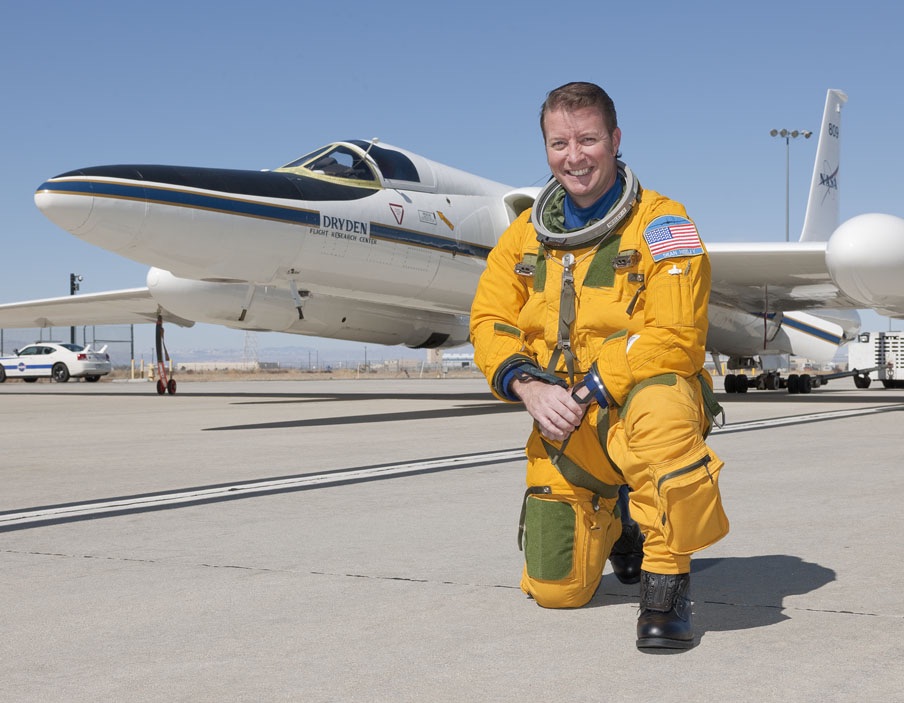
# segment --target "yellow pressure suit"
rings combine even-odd
[[[521,520],[525,561],[521,587],[544,607],[578,607],[589,601],[598,586],[609,551],[622,529],[615,505],[618,484],[631,486],[631,513],[645,535],[643,569],[651,573],[678,574],[690,571],[690,554],[720,539],[729,531],[717,485],[722,463],[704,441],[710,422],[705,405],[712,381],[703,369],[711,272],[702,243],[688,256],[661,246],[653,252],[644,236],[659,224],[686,223],[696,232],[682,205],[645,189],[627,217],[602,243],[566,252],[574,255],[574,316],[569,326],[575,384],[593,365],[610,399],[608,410],[594,402],[564,448],[541,437],[535,426],[527,444],[527,486]],[[557,377],[568,380],[565,356],[555,351],[559,339],[564,250],[547,250],[539,243],[528,210],[507,229],[489,256],[471,310],[471,337],[477,362],[498,399],[513,401],[501,385],[505,371],[525,362],[545,371],[555,355]]]

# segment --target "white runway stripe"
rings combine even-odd
[[[524,459],[524,450],[519,448],[383,466],[355,468],[269,480],[263,480],[106,500],[53,506],[0,514],[0,529],[19,525],[83,519],[106,513],[142,511],[164,506],[185,503],[214,502],[218,500],[297,489],[357,482],[387,477],[455,469]],[[904,404],[857,409],[825,412],[741,423],[714,429],[713,435],[755,430],[904,410]]]
[[[811,413],[786,417],[753,421],[734,425],[730,423],[721,428],[714,428],[713,434],[722,434],[783,426],[788,425],[804,424],[810,422],[822,421],[881,413],[900,411],[904,410],[904,405],[897,404],[847,410],[831,411],[819,413]]]
[[[205,488],[194,489],[86,503],[52,506],[30,510],[0,514],[0,528],[7,526],[33,522],[56,521],[122,511],[138,511],[160,506],[215,500],[219,498],[250,495],[340,483],[347,483],[391,476],[421,473],[524,458],[523,449],[466,455],[392,465],[351,469],[304,475],[281,479],[256,481]]]

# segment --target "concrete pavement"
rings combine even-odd
[[[0,669],[0,701],[519,701],[532,700],[729,701],[903,700],[904,669],[897,651],[904,632],[904,568],[900,559],[904,391],[856,390],[845,380],[803,397],[771,392],[721,397],[730,423],[710,440],[727,464],[720,481],[733,532],[694,560],[692,586],[698,645],[684,654],[649,655],[634,648],[638,587],[621,585],[609,571],[589,606],[571,611],[542,610],[517,590],[522,559],[515,542],[523,483],[521,447],[529,424],[521,410],[493,401],[482,380],[438,380],[193,383],[179,378],[179,394],[159,398],[149,383],[0,384],[4,452],[0,461],[0,601],[3,605]]]

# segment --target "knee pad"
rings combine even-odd
[[[621,533],[621,522],[614,512],[614,503],[608,510],[605,506],[614,501],[601,501],[598,496],[583,500],[573,496],[553,494],[547,486],[529,490],[524,502],[523,541],[525,564],[521,581],[522,590],[534,598],[539,605],[549,608],[563,608],[580,607],[591,599],[600,582],[604,565],[613,544]]]

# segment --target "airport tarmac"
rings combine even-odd
[[[521,409],[496,402],[477,380],[179,382],[179,394],[159,398],[150,383],[0,384],[3,454],[0,460],[0,599],[3,609],[0,643],[0,701],[297,701],[312,702],[489,701],[904,701],[904,668],[898,651],[904,636],[904,564],[901,560],[904,391],[856,390],[850,380],[838,380],[805,396],[760,392],[720,397],[729,423],[709,440],[726,463],[720,482],[733,530],[727,538],[694,558],[692,584],[698,646],[687,652],[653,655],[636,650],[637,586],[623,586],[608,570],[592,603],[578,610],[543,610],[518,590],[522,557],[515,544],[524,472],[521,448],[530,423]]]

